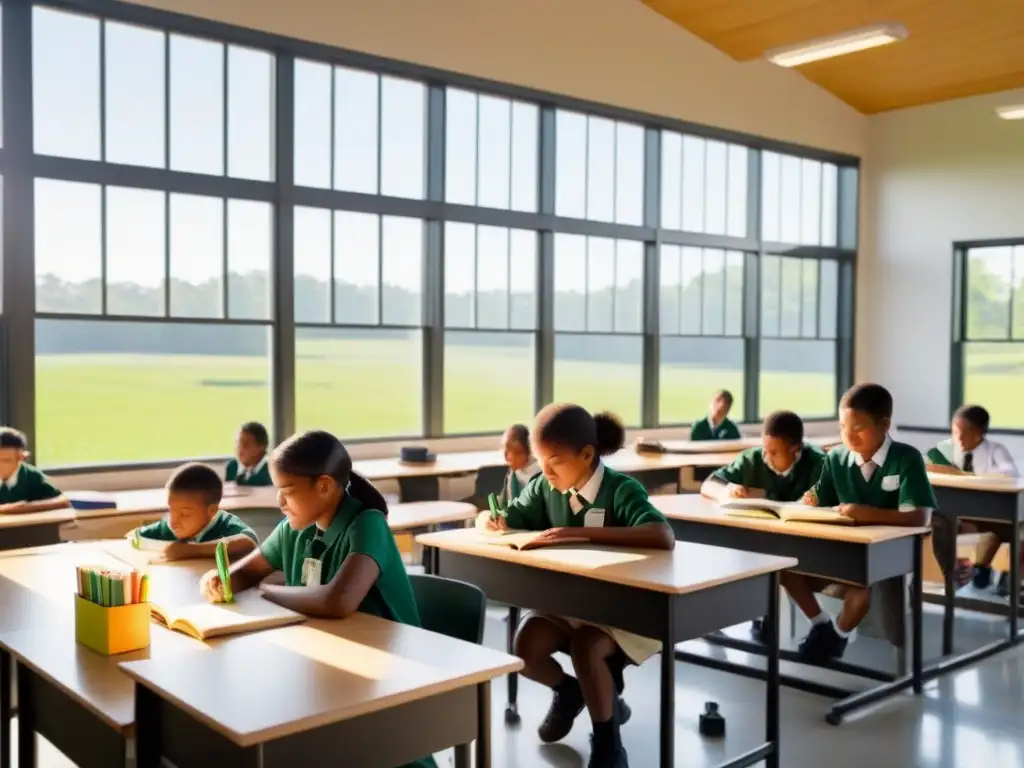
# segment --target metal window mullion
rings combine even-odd
[[[553,373],[555,340],[553,302],[554,293],[553,232],[540,228],[537,232],[537,251],[535,281],[535,344],[534,357],[535,365],[534,398],[535,411],[553,399]],[[555,209],[556,181],[556,109],[551,106],[542,106],[539,111],[538,128],[538,211],[542,216],[553,217]]]
[[[514,115],[514,108],[515,102],[508,100],[509,118],[509,135],[508,166],[509,170],[508,191],[508,209],[514,211],[513,198],[514,183],[513,185],[514,162],[513,141],[515,120]]]
[[[424,261],[421,288],[424,294],[424,311],[421,317],[423,345],[422,401],[423,405],[423,435],[430,437],[441,437],[444,433],[445,287],[445,239],[444,224],[439,218],[423,219],[425,250],[421,257]],[[427,88],[426,118],[423,127],[425,139],[425,172],[426,183],[425,198],[439,203],[444,201],[445,155],[446,91],[443,86],[432,85]]]
[[[230,176],[228,159],[229,151],[229,45],[222,43],[222,114],[222,174],[225,178]]]
[[[103,184],[100,188],[100,238],[101,252],[100,269],[101,303],[100,314],[105,316],[108,312],[108,256],[107,252],[108,240],[107,211],[107,201],[108,187]]]
[[[376,159],[377,193],[380,194],[382,189],[382,166],[383,144],[382,106],[383,94],[383,77],[378,74],[376,79],[377,81],[377,109],[376,124],[377,136],[376,147],[377,155]]]
[[[221,314],[222,318],[229,318],[229,303],[230,299],[229,290],[229,277],[230,273],[229,256],[229,200],[222,198],[219,199],[222,204],[222,235],[221,239],[222,251],[222,282],[221,299],[222,303]]]
[[[164,206],[164,298],[163,317],[170,317],[171,297],[171,193],[163,192]]]
[[[743,332],[744,352],[743,370],[744,388],[744,421],[751,422],[759,420],[760,392],[760,349],[762,336],[760,302],[762,291],[764,252],[744,254],[744,298],[745,312]]]
[[[98,39],[99,47],[99,101],[100,113],[99,125],[100,158],[103,162],[107,159],[106,142],[107,131],[106,126],[107,111],[106,106],[106,19],[99,19]],[[104,308],[105,306],[105,288],[104,290]]]
[[[967,299],[966,288],[968,284],[967,275],[967,253],[965,248],[954,246],[953,257],[952,286],[952,319],[951,328],[949,401],[948,408],[951,415],[964,399],[966,371],[964,357],[965,348],[966,310]]]

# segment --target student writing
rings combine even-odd
[[[717,392],[712,399],[706,416],[693,423],[691,429],[690,440],[696,441],[707,440],[729,440],[740,439],[741,435],[737,426],[727,417],[733,404],[733,395],[727,390],[723,390]]]
[[[235,457],[228,462],[225,472],[225,481],[235,483],[241,486],[271,486],[272,481],[268,467],[268,458],[269,436],[265,427],[257,422],[249,422],[242,425],[236,437],[235,448]]]
[[[533,479],[516,499],[507,504],[507,517],[492,521],[486,512],[477,519],[477,527],[544,530],[546,541],[583,538],[597,544],[667,550],[674,547],[673,533],[665,520],[650,503],[643,487],[635,480],[605,467],[600,458],[621,449],[626,434],[616,417],[606,413],[593,416],[578,405],[551,404],[537,415],[530,440],[544,474]],[[551,705],[537,733],[544,742],[555,742],[566,736],[585,705],[594,725],[590,768],[625,768],[628,764],[619,729],[629,716],[629,711],[617,694],[622,690],[622,670],[626,664],[640,664],[661,648],[659,642],[613,628],[589,624],[571,618],[533,614],[525,620],[516,638],[515,651],[525,662],[523,675],[554,690]],[[559,651],[570,654],[576,678],[566,674],[552,655]]]
[[[71,506],[67,498],[56,488],[45,474],[27,462],[29,455],[27,439],[23,433],[10,427],[0,427],[0,514],[21,514],[63,509]]]
[[[835,448],[827,454],[818,483],[803,497],[806,504],[833,507],[859,524],[917,526],[927,526],[932,512],[937,506],[921,454],[912,446],[894,441],[889,437],[893,407],[892,395],[880,385],[867,383],[855,386],[846,392],[840,402],[840,428],[843,446]],[[843,598],[842,610],[835,624],[820,606],[814,593],[828,586],[825,581],[786,571],[780,578],[782,584],[812,623],[811,631],[800,643],[798,652],[805,661],[820,663],[842,657],[850,634],[864,618],[869,606],[870,588],[844,585],[838,589]]]
[[[217,473],[210,467],[197,463],[189,463],[177,469],[166,485],[168,497],[168,514],[161,520],[129,532],[129,539],[137,533],[144,538],[170,542],[163,552],[164,560],[175,560],[197,558],[213,558],[219,541],[226,541],[229,556],[239,557],[256,549],[259,540],[252,528],[235,515],[219,508],[223,492],[223,484]]]

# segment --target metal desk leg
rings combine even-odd
[[[911,583],[912,647],[911,651],[912,679],[912,687],[914,694],[922,693],[923,673],[922,628],[923,598],[922,571],[922,547],[924,539],[921,537],[916,539],[913,554],[913,562],[914,566]]]
[[[765,741],[773,748],[765,762],[766,768],[779,768],[780,764],[779,738],[780,676],[779,644],[780,638],[780,612],[779,577],[778,572],[773,572],[769,580],[769,598],[767,619],[769,630],[769,645],[767,651],[767,661]]]
[[[10,730],[12,711],[12,682],[11,667],[12,661],[9,653],[5,651],[0,651],[0,768],[11,768],[11,745]]]
[[[18,731],[18,768],[36,768],[36,736],[34,716],[34,687],[29,679],[31,672],[20,664],[16,665],[16,673],[19,702]]]
[[[953,652],[955,593],[954,578],[956,573],[957,563],[957,546],[956,537],[958,526],[958,519],[954,516],[948,523],[952,527],[946,538],[945,546],[938,547],[940,560],[944,577],[943,631],[942,640],[942,656],[950,656]],[[943,519],[942,526],[947,524],[947,519]],[[938,542],[933,533],[933,542]]]
[[[475,768],[490,768],[491,764],[491,685],[489,681],[477,685],[478,709],[478,733],[476,741],[476,759]]]
[[[160,701],[158,696],[147,688],[137,683],[135,687],[135,713],[136,719],[135,736],[136,768],[160,768],[162,753],[160,719]]]
[[[673,768],[674,764],[675,665],[674,602],[669,599],[667,613],[667,625],[661,653],[661,700],[660,723],[660,768]]]
[[[1020,543],[1019,538],[1020,528],[1018,523],[1014,522],[1011,527],[1010,548],[1010,585],[1009,589],[1010,627],[1009,633],[1011,642],[1016,643],[1018,639],[1020,592]]]
[[[512,672],[507,675],[507,704],[505,712],[505,724],[519,724],[521,720],[517,707],[518,679],[518,673]],[[517,628],[520,620],[520,607],[509,606],[509,611],[507,619],[507,653],[514,655],[514,645]]]

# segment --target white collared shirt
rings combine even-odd
[[[17,485],[21,468],[21,463],[19,462],[10,477],[0,483],[3,486],[10,490],[14,488]]]
[[[569,492],[570,496],[569,505],[574,514],[577,514],[583,510],[584,506],[577,495],[581,496],[587,503],[592,505],[595,501],[600,490],[605,472],[605,467],[603,463],[599,461],[598,465],[588,481],[587,481],[582,488],[576,489],[576,493]]]
[[[259,473],[267,463],[268,459],[268,455],[264,454],[263,458],[253,467],[251,469],[240,464],[237,479],[245,479]]]
[[[1000,475],[1008,477],[1019,477],[1019,471],[1009,451],[1003,444],[986,439],[985,439],[971,452],[973,461],[973,473],[981,475]],[[964,466],[965,453],[960,446],[954,444],[952,440],[948,438],[937,445],[939,451],[957,468],[963,470]]]
[[[514,472],[521,486],[525,487],[536,474],[540,471],[538,465],[535,463],[530,463],[525,467]]]
[[[876,467],[876,471],[879,471],[885,463],[892,441],[891,437],[887,434],[882,444],[870,458]],[[850,455],[854,464],[861,468],[866,462],[864,458],[858,453],[850,450]]]

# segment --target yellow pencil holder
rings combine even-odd
[[[150,645],[150,629],[151,615],[149,603],[141,603],[110,607],[104,607],[76,595],[75,614],[76,640],[80,643],[104,655],[114,655],[145,648]]]

